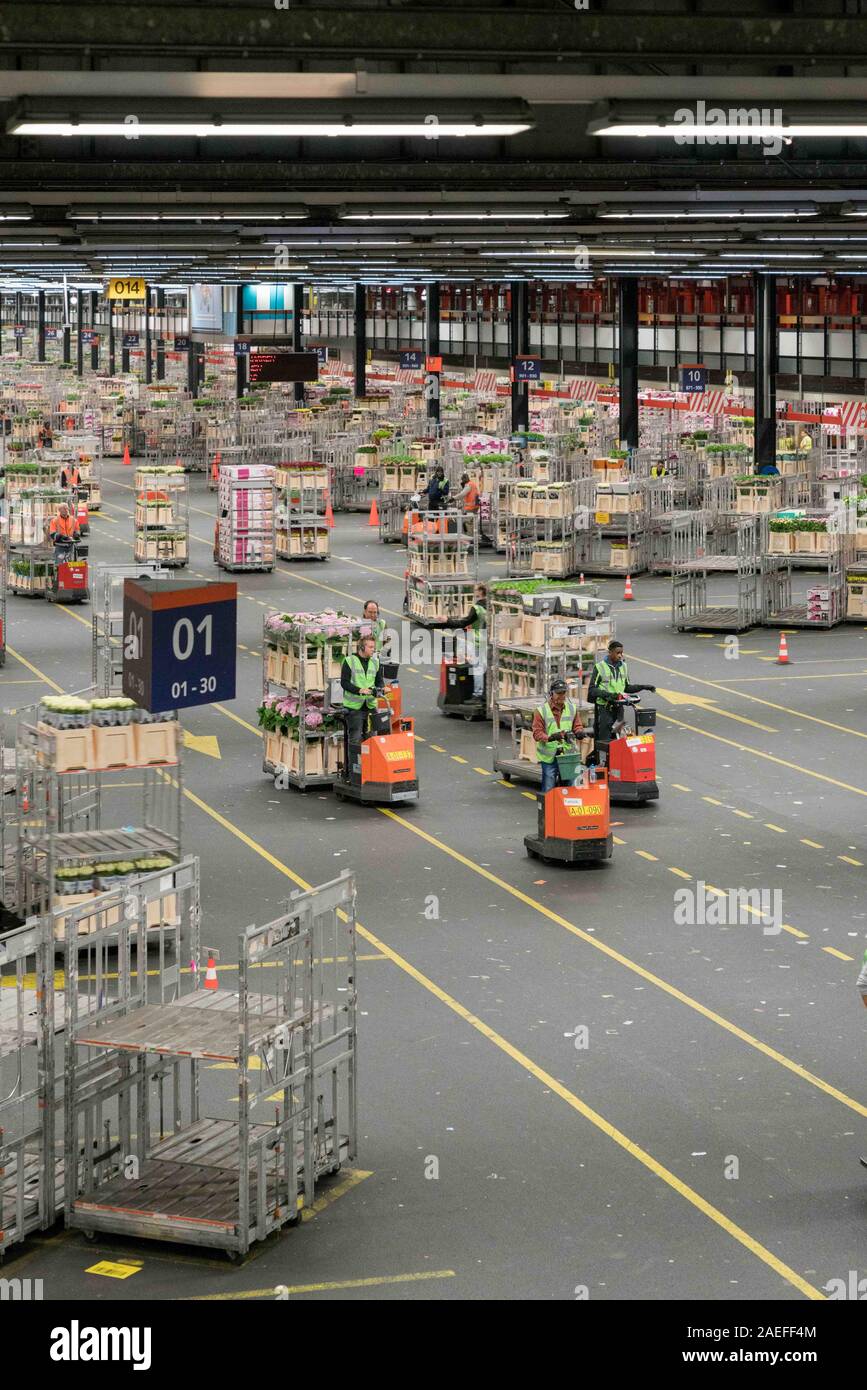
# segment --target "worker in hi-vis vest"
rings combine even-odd
[[[363,619],[365,624],[370,626],[370,633],[374,638],[376,654],[379,656],[382,651],[387,624],[385,619],[380,616],[379,604],[376,600],[370,599],[365,602],[363,610]]]
[[[465,661],[469,664],[473,678],[473,700],[481,701],[484,697],[484,685],[487,668],[487,611],[488,591],[486,583],[477,583],[474,587],[473,600],[467,613],[460,617],[448,620],[441,625],[445,628],[463,630],[465,637],[456,639],[456,656],[459,661]]]
[[[58,511],[47,526],[48,536],[55,544],[55,561],[69,554],[72,544],[80,538],[80,529],[76,517],[72,514],[68,505],[64,502],[59,505]]]
[[[594,744],[593,761],[599,763],[606,761],[614,724],[621,718],[618,706],[622,694],[635,694],[643,691],[654,692],[656,687],[652,685],[632,684],[629,680],[627,666],[623,656],[623,644],[615,639],[608,643],[607,655],[596,662],[588,688],[588,698],[594,705]]]
[[[556,760],[558,754],[565,751],[570,744],[586,735],[576,703],[567,698],[567,685],[563,679],[556,679],[551,684],[548,700],[534,712],[532,730],[541,772],[541,791],[543,795],[557,785],[559,776]]]
[[[371,636],[362,636],[357,643],[356,652],[351,654],[344,660],[341,670],[341,685],[343,692],[343,705],[346,712],[345,724],[348,744],[356,745],[363,741],[367,729],[369,713],[376,707],[377,696],[383,693],[383,677],[380,662],[375,650],[375,639]]]

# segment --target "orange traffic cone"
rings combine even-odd
[[[579,583],[584,586],[585,581],[585,577],[583,572],[581,572],[579,578]]]
[[[221,455],[220,451],[217,451],[214,457],[211,476],[214,483],[217,484],[219,480],[219,469],[221,462]]]
[[[332,506],[330,499],[330,494],[326,494],[325,523],[330,528],[334,528],[335,525]]]
[[[625,584],[625,588],[623,597],[625,601],[632,600],[634,599],[634,595],[632,587],[631,576],[627,573]]]
[[[379,527],[379,516],[376,498],[374,497],[372,501],[369,517],[369,527]]]
[[[131,461],[129,445],[125,444],[122,462],[124,466],[131,466]]]
[[[786,635],[781,632],[780,637],[778,655],[776,664],[790,664]]]
[[[209,990],[218,990],[218,983],[217,972],[214,959],[211,955],[208,959],[206,970],[204,985],[204,989]]]

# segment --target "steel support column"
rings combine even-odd
[[[156,381],[161,381],[165,379],[165,298],[165,290],[159,287],[156,291]]]
[[[46,359],[45,335],[46,323],[46,309],[45,290],[41,289],[37,291],[37,360],[43,363]]]
[[[529,322],[528,289],[526,282],[513,280],[510,285],[510,360],[513,364],[515,357],[529,353]],[[529,427],[529,384],[513,380],[511,387],[511,422],[513,431],[526,431]]]
[[[777,361],[776,281],[773,275],[755,271],[754,281],[754,459],[756,468],[764,464],[774,464],[776,456],[776,383]]]
[[[425,348],[427,357],[437,357],[441,356],[440,337],[440,283],[436,282],[427,286],[425,329]],[[440,374],[426,372],[427,417],[438,426],[441,418],[440,393]]]
[[[303,350],[303,336],[304,285],[295,283],[293,287],[292,303],[293,307],[292,328],[292,345],[293,351],[299,352]],[[305,397],[305,386],[303,382],[295,382],[294,387],[294,396],[296,403],[303,404]]]
[[[354,356],[355,390],[356,398],[366,395],[367,316],[366,299],[366,286],[356,283],[355,290]]]
[[[97,316],[99,295],[99,291],[90,291],[90,325],[93,335],[91,342],[90,362],[92,371],[97,372],[99,367],[99,342],[96,336],[97,330]]]
[[[80,378],[83,374],[83,344],[82,340],[84,292],[81,290],[76,291],[76,373]]]
[[[151,384],[153,377],[152,348],[151,315],[151,288],[146,284],[144,309],[145,319],[145,340],[144,344],[145,364],[145,384]]]
[[[636,276],[618,280],[618,371],[619,393],[619,435],[621,447],[637,449],[639,438],[638,382],[638,281]]]

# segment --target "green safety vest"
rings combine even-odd
[[[372,635],[376,643],[376,652],[379,653],[382,648],[384,634],[386,630],[387,624],[386,620],[380,617],[372,625]]]
[[[357,654],[353,653],[346,658],[349,665],[353,683],[358,687],[369,686],[372,690],[379,667],[379,658],[375,655],[368,660],[366,669]],[[343,704],[345,708],[352,710],[358,710],[366,707],[375,708],[375,696],[354,695],[344,690]]]
[[[487,625],[487,612],[485,607],[477,603],[473,605],[475,612],[475,617],[472,624],[472,628],[477,631],[486,629]]]
[[[573,702],[566,699],[559,721],[547,701],[539,711],[545,724],[546,733],[548,737],[547,741],[537,743],[537,755],[540,762],[549,763],[553,761],[557,753],[560,740],[554,736],[559,734],[572,732],[576,711],[576,706]]]
[[[626,661],[621,662],[619,668],[615,669],[604,659],[596,662],[595,671],[597,682],[597,687],[604,694],[614,698],[624,693],[628,680]]]

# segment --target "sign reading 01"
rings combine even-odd
[[[132,300],[143,301],[146,297],[146,289],[145,280],[140,277],[116,277],[109,280],[106,289],[106,297],[110,300]]]
[[[185,708],[235,698],[236,679],[237,585],[228,581],[204,582],[188,579],[141,579],[124,580],[123,635],[123,693],[151,712]]]

